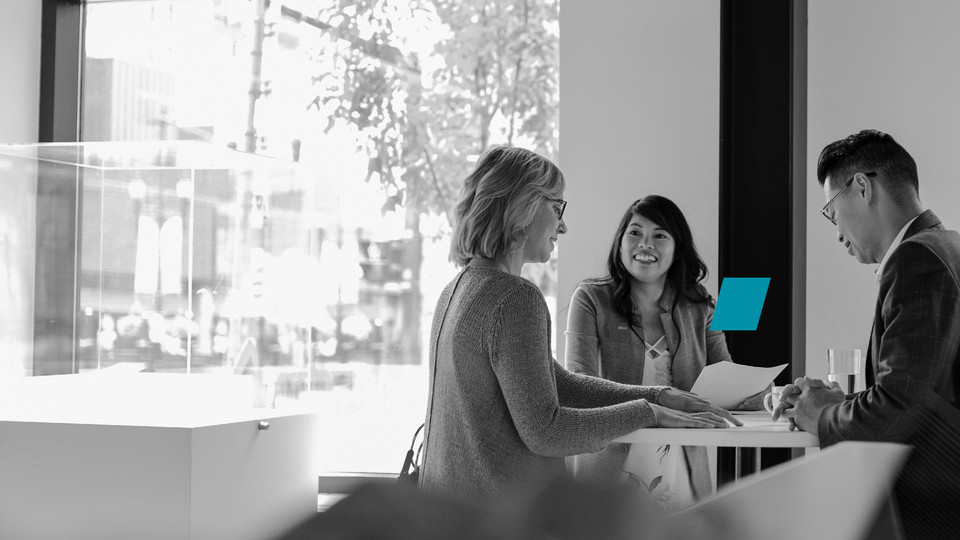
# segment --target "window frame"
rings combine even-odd
[[[35,352],[32,375],[77,373],[77,317],[79,302],[79,269],[80,236],[75,224],[82,211],[82,177],[78,174],[71,184],[44,173],[42,163],[38,172],[36,221],[37,241],[34,306],[34,351],[43,351],[38,359]],[[78,142],[81,125],[80,114],[84,24],[84,2],[80,0],[43,0],[41,22],[40,88],[38,128],[38,142]]]
[[[77,216],[82,215],[82,178],[78,175],[75,182],[65,186],[61,179],[55,182],[41,172],[38,176],[37,237],[49,240],[37,254],[36,288],[44,293],[35,295],[35,313],[44,315],[44,322],[37,317],[34,334],[35,346],[39,336],[55,335],[63,346],[46,353],[39,361],[35,358],[33,375],[64,374],[77,373],[77,328],[76,321],[80,303],[80,232],[76,227]],[[83,123],[82,112],[82,94],[86,6],[91,0],[43,0],[41,26],[39,142],[79,142]],[[318,493],[345,494],[366,483],[391,484],[396,482],[397,474],[367,473],[344,473],[318,475]],[[63,273],[42,272],[41,268],[68,269],[74,279],[65,279]],[[396,449],[398,464],[404,449]],[[56,361],[57,358],[70,358],[70,362]],[[61,201],[75,201],[75,204],[65,204]]]

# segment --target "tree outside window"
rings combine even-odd
[[[437,295],[457,270],[448,262],[450,215],[462,181],[484,149],[500,143],[526,147],[556,160],[558,133],[558,3],[527,0],[194,0],[90,3],[87,10],[83,140],[201,140],[297,162],[295,180],[266,181],[243,177],[199,180],[190,186],[196,207],[192,224],[179,211],[178,185],[149,182],[135,199],[121,184],[109,192],[129,215],[116,223],[177,223],[176,234],[195,231],[194,266],[154,245],[138,247],[136,226],[116,232],[143,253],[161,260],[129,265],[130,280],[118,279],[107,303],[96,306],[89,344],[115,362],[152,360],[146,370],[182,370],[178,355],[191,355],[194,372],[230,366],[250,338],[255,343],[257,362],[246,371],[272,383],[271,406],[295,402],[317,406],[324,423],[321,462],[324,470],[346,472],[396,472],[396,457],[424,416],[427,388],[427,337]],[[171,291],[170,268],[192,274],[193,290],[172,298],[159,286],[137,291],[131,284],[160,279]],[[541,287],[552,309],[556,306],[556,261],[528,269],[527,277]],[[188,294],[206,313],[192,323],[180,300]],[[160,248],[181,245],[160,233]],[[135,277],[136,268],[150,266],[152,275]],[[93,297],[81,291],[81,305]],[[82,263],[84,273],[99,269]]]

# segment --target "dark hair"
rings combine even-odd
[[[673,304],[670,309],[672,316],[680,299],[684,298],[695,303],[706,303],[712,300],[700,283],[708,274],[706,265],[698,254],[690,228],[681,210],[668,198],[657,195],[649,195],[632,203],[621,219],[610,249],[607,261],[608,276],[594,282],[611,283],[614,289],[613,298],[613,310],[625,319],[631,327],[642,326],[635,314],[635,304],[630,294],[631,276],[621,261],[621,241],[634,214],[645,217],[664,229],[672,236],[675,242],[674,260],[667,274],[666,282],[675,292]]]
[[[910,154],[888,134],[875,130],[864,130],[829,144],[820,153],[817,168],[818,183],[823,187],[827,176],[835,176],[834,181],[840,181],[859,170],[882,172],[881,176],[891,196],[897,201],[904,202],[919,194],[919,183],[916,163]],[[908,190],[908,186],[913,188],[912,193]]]

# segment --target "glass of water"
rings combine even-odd
[[[860,349],[839,349],[831,348],[827,350],[828,370],[828,381],[837,382],[846,394],[854,393],[865,389],[864,384],[863,369]]]

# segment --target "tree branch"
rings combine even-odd
[[[509,144],[513,145],[513,138],[515,130],[515,121],[517,110],[518,93],[519,89],[521,72],[524,58],[524,50],[522,47],[518,52],[517,59],[515,63],[515,69],[513,85],[511,96],[511,102],[508,139]],[[529,5],[528,0],[523,0],[523,7],[524,11],[523,20],[523,28],[528,27],[529,21]]]
[[[403,53],[395,47],[366,40],[354,35],[342,35],[342,29],[313,17],[308,16],[299,11],[284,5],[281,8],[281,15],[298,23],[304,23],[325,32],[336,33],[337,37],[349,43],[351,47],[370,57],[378,59],[403,71],[419,76],[421,72],[419,65],[415,57],[405,57]]]
[[[446,194],[442,188],[436,173],[435,168],[429,153],[428,149],[425,145],[422,150],[427,163],[427,169],[433,181],[434,186],[442,203],[446,201]]]

